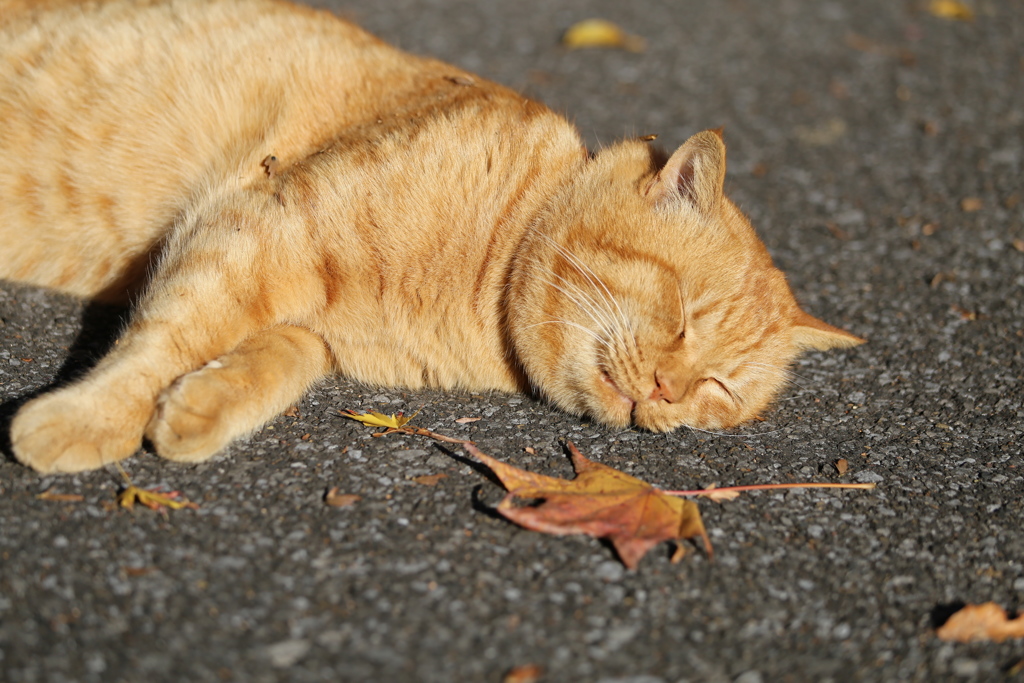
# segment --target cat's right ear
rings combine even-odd
[[[689,203],[702,214],[710,214],[718,210],[721,204],[726,167],[725,148],[722,138],[721,129],[703,131],[692,136],[678,149],[674,152],[662,169],[646,188],[646,196],[654,202],[660,204],[667,202],[682,201]]]

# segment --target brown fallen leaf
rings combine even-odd
[[[646,48],[646,42],[644,38],[627,33],[617,25],[605,19],[593,18],[578,22],[567,29],[562,37],[562,44],[569,49],[596,48],[619,48],[634,52],[643,52]]]
[[[950,617],[936,632],[939,639],[964,643],[971,642],[991,641],[999,643],[1012,638],[1024,638],[1024,615],[1017,616],[1014,620],[1010,620],[1005,610],[993,602],[989,602],[979,605],[967,605]]]
[[[524,450],[527,453],[534,455],[536,454],[536,450],[534,448],[530,447],[525,447]]]
[[[835,461],[834,465],[839,475],[845,475],[848,470],[848,460],[842,458]]]
[[[502,679],[502,683],[536,683],[541,680],[544,673],[544,667],[534,664],[528,664],[514,667],[504,674]]]
[[[577,477],[570,481],[527,472],[485,455],[469,443],[463,447],[490,468],[509,492],[496,508],[499,513],[525,528],[557,535],[584,534],[610,540],[626,567],[633,569],[650,549],[662,541],[700,537],[709,556],[713,551],[696,503],[667,494],[645,482],[614,469],[586,459],[572,443],[567,443]],[[521,507],[516,501],[542,499],[538,506]]]
[[[300,414],[297,405],[292,405],[282,413],[283,416],[299,418]]]
[[[361,496],[356,494],[342,494],[338,493],[338,487],[333,487],[327,491],[324,497],[325,504],[332,507],[347,507],[361,500]]]
[[[117,501],[120,507],[133,509],[136,502],[150,509],[166,513],[167,509],[177,510],[186,508],[193,509],[200,508],[197,504],[180,497],[181,493],[177,491],[162,492],[140,488],[133,485],[129,485],[117,495]]]
[[[84,501],[84,496],[77,494],[63,494],[54,492],[51,488],[35,497],[40,500],[56,502],[80,502]]]
[[[448,477],[448,475],[443,473],[437,473],[439,474],[417,476],[412,479],[416,483],[427,486],[436,486],[439,482],[441,480]]]
[[[1012,242],[1013,248],[1020,252],[1024,252],[1024,239],[1014,239]]]
[[[942,18],[963,21],[973,21],[974,17],[974,12],[972,8],[963,2],[956,0],[931,0],[928,7],[929,12],[933,15]]]
[[[483,418],[480,417],[463,417],[455,420],[456,423],[461,424],[466,424],[471,423],[479,421]]]

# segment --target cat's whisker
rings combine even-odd
[[[614,318],[607,310],[586,291],[556,272],[550,267],[541,263],[534,257],[530,262],[544,275],[549,275],[559,280],[564,287],[557,284],[548,279],[545,283],[563,293],[592,319],[595,324],[610,338],[615,338],[614,330],[618,327]]]
[[[741,364],[741,367],[748,367],[771,371],[772,377],[780,377],[784,384],[796,386],[802,388],[807,388],[805,384],[795,380],[794,377],[798,377],[808,382],[810,381],[798,375],[787,368],[775,366],[770,364],[751,361],[747,361]]]
[[[574,294],[555,283],[550,281],[546,281],[547,285],[561,292],[581,310],[588,315],[601,331],[608,337],[613,337],[612,332],[601,318],[599,308],[595,307],[593,303],[588,300],[581,291],[579,300]]]
[[[600,344],[607,347],[608,342],[597,334],[597,333],[582,325],[570,321],[560,320],[548,320],[526,326],[528,328],[550,324],[561,324],[576,328],[590,335]]]
[[[750,439],[782,432],[784,429],[780,428],[769,431],[753,433],[748,434],[720,432],[698,428],[690,425],[682,425],[692,431],[715,436],[727,438]]]
[[[632,331],[632,325],[616,299],[602,279],[583,261],[566,247],[558,243],[548,235],[543,235],[558,253],[562,255],[583,277],[587,279],[595,289],[599,289],[598,293],[607,302],[614,306],[624,329]]]

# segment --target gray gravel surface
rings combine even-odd
[[[222,457],[198,466],[175,465],[144,454],[125,463],[136,484],[178,489],[202,506],[168,515],[116,509],[117,471],[42,478],[9,460],[0,463],[0,679],[7,681],[498,681],[511,667],[534,663],[545,667],[547,681],[674,682],[1021,680],[1024,641],[959,646],[938,641],[933,626],[958,603],[994,601],[1012,610],[1024,602],[1024,225],[1024,5],[1016,1],[976,0],[973,23],[935,18],[922,0],[635,1],[379,0],[328,4],[407,50],[439,56],[540,98],[576,121],[593,147],[625,135],[656,133],[670,149],[701,128],[724,126],[729,155],[728,191],[749,214],[808,310],[871,340],[857,350],[805,356],[784,399],[758,423],[722,436],[685,431],[669,435],[612,430],[567,416],[530,397],[380,390],[333,380]],[[476,440],[484,451],[537,472],[572,476],[562,443],[570,438],[590,457],[666,487],[805,481],[876,481],[876,491],[762,493],[701,507],[717,553],[712,563],[697,549],[674,565],[667,544],[626,572],[606,545],[584,537],[555,538],[519,529],[490,512],[502,490],[460,456],[415,437],[370,438],[370,430],[337,415],[340,408],[421,411],[419,425]],[[0,434],[24,398],[88,366],[118,328],[120,314],[42,291],[0,282]],[[587,16],[606,16],[648,40],[647,52],[565,51],[556,44],[564,27]],[[321,497],[330,486],[363,498],[348,508],[325,507]],[[39,501],[35,495],[48,490],[83,496],[82,502]],[[426,473],[448,475],[431,487],[411,480]],[[842,457],[850,467],[842,477],[832,464]]]

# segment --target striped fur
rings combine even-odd
[[[328,14],[274,0],[104,0],[93,2],[0,0],[0,277],[103,300],[134,301],[132,319],[116,348],[82,379],[27,403],[12,422],[11,441],[18,460],[43,472],[88,470],[129,456],[147,436],[161,456],[180,461],[201,461],[284,409],[320,378],[334,371],[376,385],[510,391],[535,389],[563,408],[615,426],[720,428],[740,423],[762,410],[785,382],[788,365],[801,349],[853,345],[861,340],[803,314],[746,219],[723,194],[724,146],[713,130],[695,135],[663,165],[643,142],[625,141],[589,157],[572,125],[540,104],[446,64],[405,54]]]

